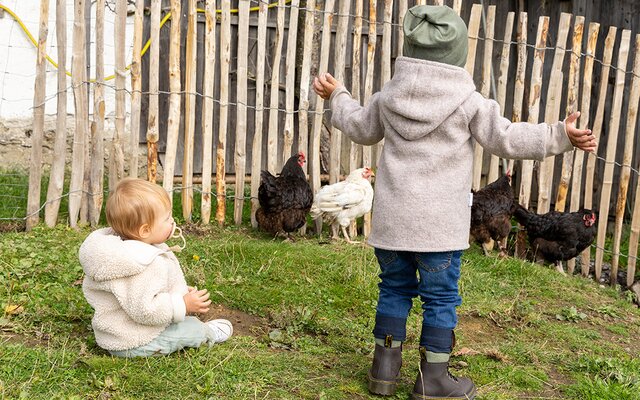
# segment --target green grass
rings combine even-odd
[[[215,303],[256,317],[256,328],[251,335],[239,335],[216,347],[187,350],[167,357],[127,360],[113,358],[96,346],[90,327],[91,309],[84,300],[79,283],[83,273],[77,259],[77,250],[90,229],[72,230],[61,225],[53,229],[39,227],[28,233],[7,233],[0,235],[0,304],[22,306],[16,314],[5,314],[0,320],[0,398],[118,398],[331,399],[375,399],[367,393],[366,374],[372,358],[372,331],[377,297],[377,265],[371,248],[321,241],[311,236],[287,244],[243,226],[224,228],[186,225],[188,248],[178,255],[189,283],[208,288]],[[561,276],[549,268],[513,259],[485,258],[475,246],[464,254],[460,287],[463,298],[454,364],[461,368],[456,373],[472,377],[479,389],[479,399],[557,398],[562,399],[640,399],[640,368],[639,357],[640,312],[613,289],[601,287],[587,279]],[[396,399],[407,399],[416,375],[419,358],[417,344],[421,322],[417,300],[409,320],[401,382]]]

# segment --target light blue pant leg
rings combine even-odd
[[[118,351],[109,351],[113,356],[130,358],[131,357],[145,357],[157,355],[166,355],[187,347],[192,347],[196,348],[207,342],[213,343],[214,337],[210,328],[204,323],[195,317],[187,316],[184,321],[170,324],[160,335],[147,344],[133,349]]]

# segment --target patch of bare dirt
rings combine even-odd
[[[208,321],[214,319],[222,318],[231,321],[233,325],[234,335],[259,337],[269,332],[268,321],[264,318],[259,317],[219,304],[217,305],[212,305],[207,313],[198,317],[204,321]]]

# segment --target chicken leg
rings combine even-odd
[[[350,236],[349,236],[345,226],[341,226],[341,229],[346,241],[350,244],[358,244],[361,242],[351,240]]]
[[[555,266],[556,266],[556,270],[563,275],[567,276],[564,270],[562,265],[562,261],[556,261]]]

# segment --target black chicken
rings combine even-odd
[[[512,227],[511,222],[511,217],[514,211],[514,195],[510,183],[510,173],[507,174],[481,189],[473,193],[473,202],[471,212],[471,218],[470,235],[472,240],[482,245],[485,255],[488,255],[487,245],[491,239],[497,242],[500,249],[500,256],[506,256],[506,239],[510,232]]]
[[[593,243],[596,233],[596,216],[592,211],[583,208],[576,212],[564,212],[552,211],[545,214],[536,214],[517,204],[514,216],[524,227],[527,233],[529,243],[536,257],[541,256],[549,263],[554,263],[559,272],[564,273],[561,262],[574,258]]]
[[[290,157],[277,177],[265,170],[261,171],[261,182],[259,187],[258,196],[260,207],[256,212],[256,219],[259,227],[267,232],[277,235],[284,232],[290,238],[289,233],[301,228],[306,223],[306,217],[311,207],[313,200],[313,193],[304,172],[301,168],[305,161],[305,156],[303,152],[299,152],[298,154]]]

